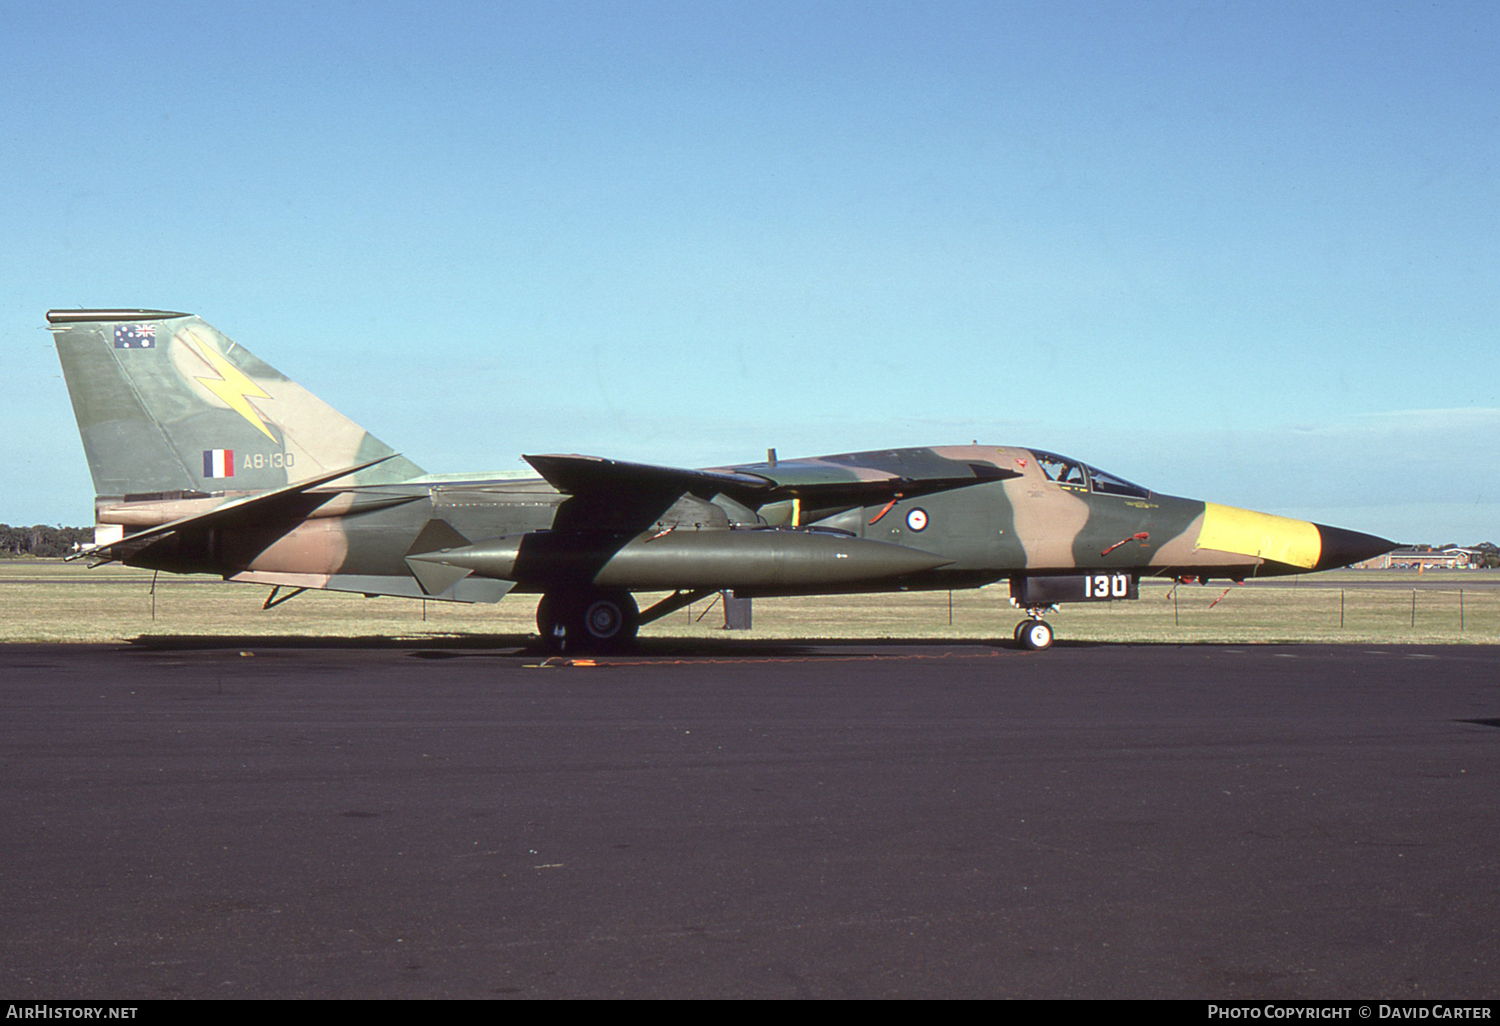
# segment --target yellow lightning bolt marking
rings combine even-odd
[[[269,398],[271,397],[194,332],[190,329],[182,333],[184,340],[197,344],[192,347],[221,377],[217,380],[209,377],[197,376],[197,380],[226,403],[231,408],[274,442],[275,437],[248,401],[248,397]]]

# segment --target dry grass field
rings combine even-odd
[[[521,642],[534,631],[535,596],[511,596],[494,605],[472,605],[310,592],[268,611],[261,608],[269,588],[224,583],[216,578],[161,575],[152,594],[152,573],[112,565],[95,569],[51,560],[0,560],[0,642],[118,642],[152,636],[229,637],[376,637],[403,640],[441,639]],[[1292,642],[1500,643],[1500,571],[1410,572],[1345,571],[1228,588],[1222,583],[1173,587],[1165,582],[1144,581],[1140,601],[1064,607],[1048,616],[1060,640],[1253,643]],[[1003,585],[951,594],[945,592],[757,600],[752,631],[725,633],[721,608],[707,600],[642,628],[645,637],[800,639],[1009,639],[1019,618]]]

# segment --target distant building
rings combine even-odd
[[[1483,564],[1482,553],[1475,549],[1453,547],[1439,550],[1403,548],[1353,565],[1358,569],[1418,569],[1433,568],[1454,569]]]

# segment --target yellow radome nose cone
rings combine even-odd
[[[1195,546],[1200,549],[1211,549],[1255,557],[1310,569],[1317,565],[1321,556],[1322,538],[1317,525],[1310,522],[1205,502],[1204,521]]]

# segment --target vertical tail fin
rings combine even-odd
[[[395,453],[391,448],[194,315],[157,310],[55,310],[47,312],[98,496],[169,492],[255,491],[276,488]],[[350,478],[357,484],[391,483],[423,474],[419,467],[399,455]]]

